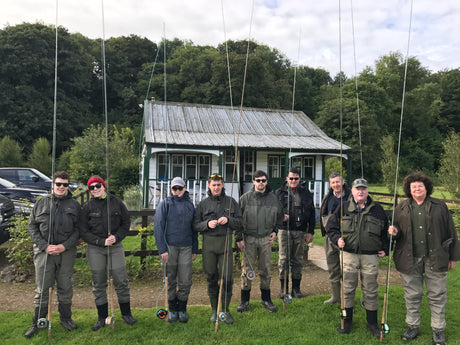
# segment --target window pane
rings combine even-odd
[[[195,156],[186,155],[186,172],[185,177],[188,179],[194,179],[196,178],[197,162],[197,157]]]
[[[200,162],[199,169],[199,178],[202,179],[206,179],[209,177],[210,173],[210,156],[208,155],[200,155],[199,158]]]

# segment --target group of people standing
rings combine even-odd
[[[31,325],[25,334],[26,339],[34,336],[47,322],[42,322],[48,313],[49,291],[56,284],[60,324],[69,331],[76,329],[77,325],[72,319],[71,305],[73,294],[72,278],[76,256],[77,241],[81,238],[87,243],[87,258],[92,274],[94,296],[98,314],[98,318],[92,329],[96,331],[113,321],[113,315],[109,318],[109,303],[107,295],[108,278],[110,274],[116,292],[123,321],[132,326],[136,321],[131,312],[129,284],[122,241],[126,236],[130,228],[130,217],[127,209],[123,202],[112,194],[107,194],[105,181],[100,176],[93,176],[86,182],[91,197],[82,207],[73,197],[69,189],[70,175],[64,171],[58,171],[53,175],[52,192],[49,196],[39,199],[34,205],[29,218],[28,230],[33,242],[34,262],[37,287],[35,291],[34,303],[35,309]]]
[[[269,187],[267,174],[260,170],[254,172],[252,189],[241,196],[238,202],[226,194],[222,175],[212,174],[208,179],[208,196],[195,207],[191,201],[183,178],[175,177],[171,183],[171,194],[158,205],[154,220],[154,235],[168,283],[168,321],[187,323],[187,304],[192,284],[192,264],[198,252],[198,233],[202,233],[202,260],[211,307],[210,322],[222,321],[231,325],[234,321],[229,309],[233,288],[233,239],[243,255],[240,304],[236,308],[237,312],[248,312],[256,264],[260,282],[261,305],[271,312],[278,311],[271,298],[271,259],[273,241],[278,237],[280,296],[286,303],[292,298],[302,298],[301,284],[305,245],[312,242],[316,221],[316,212],[311,192],[300,181],[300,170],[291,168],[284,184],[274,192]],[[431,324],[434,344],[444,344],[447,271],[454,268],[460,257],[460,246],[452,217],[445,203],[430,196],[433,189],[432,181],[424,174],[416,172],[405,177],[403,187],[407,199],[396,206],[391,226],[382,207],[368,195],[368,182],[363,178],[355,179],[350,190],[339,173],[329,175],[330,189],[322,202],[319,214],[332,292],[325,304],[339,303],[343,298],[342,322],[337,331],[343,334],[349,333],[352,327],[355,293],[360,277],[368,330],[378,338],[382,329],[377,323],[379,258],[389,255],[390,244],[394,246],[394,260],[403,282],[407,329],[401,337],[408,341],[419,336],[421,302],[424,281],[431,311]],[[25,336],[30,337],[38,332],[37,321],[47,313],[48,288],[57,283],[61,325],[70,331],[77,327],[71,318],[72,277],[77,241],[80,237],[88,243],[87,256],[93,279],[93,291],[99,317],[92,330],[98,330],[106,324],[108,316],[107,275],[112,276],[123,320],[131,325],[137,321],[131,314],[128,282],[122,241],[129,230],[130,222],[128,212],[121,200],[106,193],[104,180],[97,176],[90,177],[87,184],[92,197],[81,209],[68,190],[69,175],[59,171],[53,178],[53,193],[35,204],[29,220],[29,232],[33,240],[37,284],[33,322]]]

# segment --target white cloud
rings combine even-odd
[[[164,29],[167,39],[177,38],[192,40],[195,44],[215,46],[226,39],[239,40],[247,39],[250,27],[252,0],[223,0],[223,4],[226,30],[224,34],[222,15],[222,4],[220,0],[196,0],[192,1],[174,0],[160,1],[146,0],[105,0],[104,5],[105,29],[106,38],[134,34],[147,37],[156,42],[161,41]],[[308,66],[325,68],[333,75],[339,71],[339,17],[337,1],[292,0],[255,0],[251,37],[256,41],[278,49],[294,63],[300,58],[300,63]],[[381,56],[397,50],[406,55],[411,2],[407,0],[391,0],[383,1],[353,0],[354,48],[353,41],[350,1],[341,1],[342,68],[348,76],[354,74],[354,51],[356,51],[356,62],[358,73],[366,66],[371,66]],[[409,55],[417,57],[423,65],[433,71],[459,67],[460,43],[460,28],[456,19],[460,17],[460,0],[444,0],[435,2],[431,0],[414,0],[411,39]],[[68,28],[70,32],[79,32],[91,38],[102,37],[102,6],[100,1],[89,0],[73,1],[59,1],[58,24]],[[0,25],[13,25],[23,22],[33,22],[38,21],[54,25],[56,16],[55,2],[47,0],[0,0]],[[299,34],[301,43],[299,50]]]

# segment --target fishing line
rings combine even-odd
[[[106,164],[106,191],[107,217],[107,227],[108,237],[111,236],[110,197],[110,171],[109,144],[108,113],[107,108],[108,104],[107,97],[107,89],[105,45],[105,24],[104,1],[101,0],[102,26],[101,52],[102,56],[103,76],[102,80],[103,82],[103,108],[105,124]],[[105,323],[113,327],[114,329],[114,307],[113,303],[114,295],[113,288],[112,265],[112,258],[110,249],[111,245],[107,245],[107,273],[109,296],[110,302],[111,316],[106,318]]]
[[[249,52],[254,10],[254,0],[252,2],[248,40],[245,63],[243,82],[241,94],[241,101],[239,113],[238,130],[235,142],[235,135],[234,133],[234,147],[235,147],[233,168],[231,188],[229,203],[229,220],[230,220],[233,189],[236,174],[236,170],[238,154],[238,147],[241,123],[242,115],[242,111],[244,100],[244,96],[246,81]],[[223,286],[223,278],[224,274],[227,270],[225,269],[228,264],[227,255],[228,255],[227,251],[229,232],[227,229],[226,234],[224,253],[223,261],[222,265],[218,299],[217,312],[218,317],[216,319],[215,328],[215,332],[217,332],[219,319],[224,319],[220,312]],[[227,67],[229,84],[231,109],[233,128],[235,133],[234,120],[233,103],[229,57],[228,48],[228,43],[226,38],[225,19],[224,13],[223,0],[221,0],[221,4],[223,25],[225,43],[226,49]],[[225,294],[228,294],[227,289],[228,279],[225,280],[226,288]],[[243,260],[247,256],[243,253]],[[249,275],[255,277],[255,273]]]
[[[403,119],[405,100],[405,93],[406,87],[408,66],[410,43],[412,22],[413,6],[413,0],[411,0],[408,35],[404,76],[401,106],[400,122],[398,142],[397,155],[395,178],[393,201],[393,205],[391,221],[392,227],[394,223],[395,210],[397,197],[397,189],[399,169],[400,153],[401,144],[402,138],[402,129]],[[390,275],[391,263],[391,252],[393,239],[393,235],[390,233],[389,244],[389,248],[387,272],[385,288],[384,300],[384,304],[382,314],[380,341],[383,341],[384,334],[388,334],[390,332],[390,328],[387,322],[388,306],[388,296]]]
[[[55,166],[56,148],[56,134],[57,112],[57,103],[58,63],[58,0],[56,0],[55,25],[55,52],[54,85],[53,115],[53,126],[52,133],[53,137],[52,142],[52,168],[51,166],[53,181],[51,188],[49,222],[47,248],[51,242],[51,234],[54,230],[55,223],[54,218],[54,205],[53,201],[54,195],[54,187],[53,189],[54,181]],[[45,249],[46,256],[45,257],[42,282],[40,290],[40,296],[38,312],[37,326],[40,330],[46,328],[48,322],[48,339],[51,334],[51,318],[50,311],[51,295],[52,287],[50,287],[48,298],[48,321],[44,318],[40,318],[43,298],[43,290],[45,282],[47,262],[48,260],[48,254]]]

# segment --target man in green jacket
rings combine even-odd
[[[445,318],[445,311],[447,299],[447,272],[456,267],[456,261],[460,260],[460,247],[457,234],[452,217],[445,203],[441,200],[430,197],[433,190],[433,185],[429,177],[419,172],[415,172],[405,177],[403,184],[403,189],[407,199],[398,204],[395,210],[394,222],[388,231],[396,241],[394,256],[395,265],[401,276],[406,306],[406,322],[408,327],[401,337],[405,340],[412,340],[418,336],[421,319],[420,310],[423,294],[423,282],[426,286],[426,293],[431,312],[431,324],[434,344],[444,345],[446,341],[444,331],[446,325]]]
[[[343,250],[343,281],[345,316],[343,325],[338,328],[339,333],[349,333],[352,326],[353,311],[355,294],[358,283],[358,278],[360,275],[363,297],[363,302],[366,312],[367,326],[373,336],[380,337],[380,328],[377,321],[378,297],[378,280],[379,258],[388,254],[389,241],[387,235],[388,219],[381,205],[373,201],[368,194],[368,182],[362,178],[354,180],[352,187],[352,196],[343,205],[343,210],[339,206],[326,224],[327,233],[333,243]]]
[[[78,327],[72,319],[71,305],[73,295],[72,278],[76,256],[76,244],[79,237],[79,230],[78,219],[80,211],[80,204],[73,199],[68,187],[70,178],[68,173],[64,171],[58,171],[53,175],[52,194],[40,199],[35,203],[29,218],[28,230],[33,242],[34,262],[37,288],[34,301],[35,309],[32,324],[25,334],[25,338],[32,338],[39,330],[37,321],[45,317],[48,310],[49,288],[57,284],[57,294],[61,325],[70,332]]]
[[[229,305],[231,300],[233,287],[233,279],[232,275],[233,269],[232,235],[233,231],[239,232],[241,228],[241,221],[242,217],[241,210],[235,199],[225,194],[223,177],[218,174],[212,174],[208,179],[208,197],[200,202],[196,208],[194,217],[193,230],[203,234],[203,243],[202,254],[203,268],[208,284],[208,294],[212,309],[212,313],[210,319],[211,322],[217,322],[217,315],[219,291],[219,280],[221,280],[221,287],[222,291],[221,296],[222,306],[220,310],[224,314],[219,314],[220,319],[227,324],[233,324],[233,319],[229,310]]]
[[[258,271],[260,279],[261,303],[269,312],[277,312],[276,306],[272,303],[270,289],[271,273],[271,248],[273,241],[277,234],[278,229],[282,227],[283,221],[283,211],[282,206],[277,196],[273,193],[268,185],[268,180],[267,175],[264,171],[256,170],[253,176],[253,188],[249,191],[241,196],[239,203],[243,214],[243,229],[242,234],[237,234],[236,239],[238,247],[243,252],[245,259],[242,263],[242,271],[241,302],[237,308],[237,312],[244,312],[249,309],[249,305],[251,286],[251,281],[245,273],[253,268],[257,259],[258,261]]]

